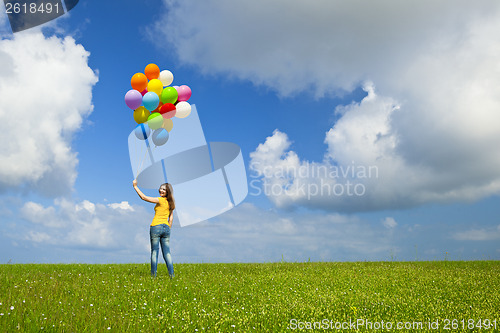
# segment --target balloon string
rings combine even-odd
[[[135,178],[136,180],[142,168],[142,166],[148,151],[147,147],[145,150],[145,153],[140,164],[140,166],[138,166],[137,173]]]
[[[145,153],[143,157],[139,167],[138,166],[137,174],[135,178],[136,180],[139,174],[142,169],[142,166],[146,156],[149,148],[146,148]],[[157,146],[155,146],[154,145],[153,150],[155,150]]]

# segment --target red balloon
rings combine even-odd
[[[167,119],[174,117],[176,113],[176,108],[174,104],[170,103],[166,103],[164,104],[163,104],[159,111],[163,116],[166,120]]]
[[[162,115],[163,114],[170,111],[176,110],[176,108],[174,104],[170,103],[166,103],[162,105],[159,111]]]

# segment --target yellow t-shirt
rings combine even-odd
[[[162,224],[166,224],[170,226],[171,226],[171,222],[168,221],[170,211],[169,210],[169,205],[167,199],[164,197],[158,197],[159,201],[160,202],[155,205],[155,215],[151,224],[151,226],[154,226]]]

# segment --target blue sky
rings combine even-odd
[[[117,263],[149,261],[148,227],[153,216],[153,206],[140,200],[135,192],[126,139],[136,124],[123,99],[130,86],[130,77],[150,63],[173,72],[175,85],[189,84],[207,140],[230,142],[240,145],[248,175],[249,196],[235,208],[208,221],[184,228],[173,227],[171,246],[174,262],[260,262],[279,261],[450,260],[500,259],[500,150],[500,76],[499,51],[500,5],[497,1],[453,2],[331,1],[184,1],[80,2],[70,13],[46,25],[12,35],[6,15],[0,15],[0,134],[3,144],[0,153],[0,263],[61,262]],[[358,193],[348,196],[346,183],[356,187]]]

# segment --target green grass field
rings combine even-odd
[[[149,277],[149,264],[69,265],[31,264],[27,265],[0,265],[0,332],[36,332],[41,331],[68,332],[157,332],[161,331],[186,332],[223,332],[346,331],[356,329],[360,331],[500,331],[500,261],[479,261],[467,262],[441,261],[434,262],[297,263],[231,264],[175,264],[176,277],[170,281],[165,265],[160,265],[157,279]]]

